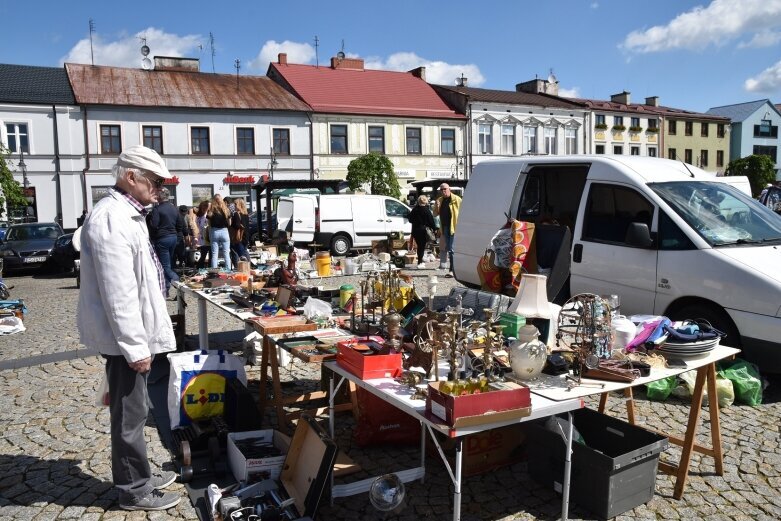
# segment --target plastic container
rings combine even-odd
[[[579,505],[588,509],[603,519],[611,518],[634,508],[651,500],[654,495],[659,454],[668,447],[668,438],[590,409],[580,409],[573,412],[574,425],[585,441],[585,445],[573,441],[573,449],[570,498]],[[562,436],[545,428],[544,424],[537,423],[530,426],[527,451],[528,457],[528,471],[533,479],[560,492],[562,488],[565,445]]]
[[[315,267],[318,273],[318,275],[322,277],[331,275],[331,257],[329,252],[317,252],[315,258]]]
[[[355,275],[358,270],[358,266],[352,258],[346,258],[342,260],[344,261],[343,272],[344,275]]]
[[[345,284],[340,287],[340,306],[343,310],[349,301],[352,296],[355,292],[354,286],[350,284]]]

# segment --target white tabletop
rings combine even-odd
[[[201,289],[193,289],[184,284],[174,282],[173,285],[185,293],[188,293],[209,302],[229,314],[243,321],[250,318],[258,316],[254,312],[246,310],[248,308],[240,308],[230,297],[230,293],[222,293],[210,294]]]
[[[710,364],[737,354],[740,350],[718,344],[712,351],[700,357],[686,359],[687,368],[652,368],[649,377],[641,377],[631,382],[614,382],[584,378],[582,382],[590,385],[576,386],[570,389],[564,375],[558,376],[540,375],[535,381],[525,382],[533,393],[557,401],[579,398],[610,391],[622,390],[627,388],[645,384],[671,376],[678,375],[691,370],[695,370]],[[602,388],[592,384],[603,384]]]

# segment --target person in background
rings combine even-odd
[[[245,201],[241,198],[237,198],[234,203],[236,211],[232,213],[231,222],[231,248],[236,254],[238,258],[242,258],[249,260],[250,256],[247,248],[249,229],[249,216]]]
[[[440,195],[435,204],[434,211],[434,215],[439,217],[441,234],[440,243],[440,264],[439,268],[443,270],[449,270],[446,275],[448,277],[453,277],[453,244],[461,201],[461,197],[451,192],[450,187],[447,183],[442,183],[439,187]]]
[[[417,246],[418,268],[426,268],[425,264],[423,260],[427,243],[427,229],[436,230],[436,226],[433,215],[429,207],[429,198],[425,195],[420,195],[417,199],[417,203],[412,209],[409,214],[408,219],[412,226],[411,231],[412,236]]]
[[[210,208],[207,213],[209,224],[209,237],[211,246],[210,255],[210,264],[211,268],[217,268],[219,264],[218,253],[221,253],[225,262],[225,271],[232,271],[232,265],[230,255],[230,239],[228,229],[230,222],[230,213],[220,194],[215,194],[212,199]]]
[[[163,181],[172,177],[162,159],[154,150],[141,146],[132,146],[121,152],[112,171],[117,182],[95,206],[81,229],[80,243],[82,272],[77,315],[80,343],[102,354],[106,361],[105,376],[108,384],[111,450],[111,468],[114,486],[119,490],[119,506],[126,510],[166,510],[178,504],[181,498],[177,493],[164,493],[159,490],[174,482],[176,475],[172,472],[153,475],[147,453],[145,430],[149,408],[147,380],[155,354],[175,351],[176,342],[163,293],[165,289],[163,270],[151,243],[145,220],[146,206],[157,201]]]
[[[185,217],[185,221],[190,232],[189,244],[186,243],[186,247],[188,247],[191,252],[199,251],[202,243],[202,238],[200,229],[198,225],[195,210],[194,208],[188,208]],[[186,264],[189,264],[192,257],[188,253]]]
[[[147,218],[150,236],[156,252],[164,271],[166,298],[172,281],[179,281],[179,276],[173,269],[178,238],[182,233],[184,224],[183,219],[178,210],[169,200],[170,194],[167,188],[162,188],[159,192],[159,204],[153,207]]]
[[[81,216],[76,219],[77,224],[77,228],[82,227],[84,223],[88,213],[86,209],[84,209],[81,215]]]
[[[187,250],[191,241],[192,234],[187,217],[188,207],[185,205],[180,205],[178,208],[182,221],[182,225],[181,234],[177,234],[177,243],[175,251],[175,260],[174,264],[181,269],[185,267],[186,265]]]
[[[201,201],[196,212],[196,222],[199,230],[200,238],[200,244],[199,248],[200,254],[200,258],[197,264],[197,268],[200,269],[205,268],[207,259],[210,251],[210,247],[208,221],[208,212],[211,205],[210,201]]]

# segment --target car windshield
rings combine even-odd
[[[723,183],[693,180],[684,182],[650,183],[649,187],[660,197],[685,221],[713,247],[721,246],[750,244],[781,243],[781,218],[734,187]]]
[[[49,239],[56,239],[61,235],[62,231],[54,225],[42,225],[40,226],[29,226],[11,227],[8,231],[6,237],[7,241],[22,240]]]

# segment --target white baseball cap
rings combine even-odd
[[[152,149],[139,145],[135,145],[124,150],[118,157],[117,164],[129,168],[136,168],[151,172],[160,177],[166,179],[173,178],[166,166],[164,161],[157,152]]]

